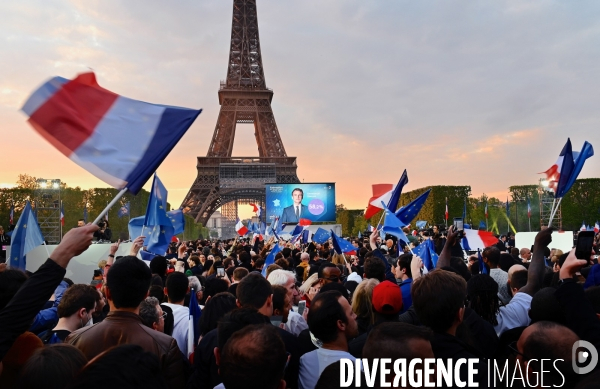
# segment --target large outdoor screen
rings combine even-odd
[[[308,219],[314,222],[335,222],[336,218],[335,205],[335,183],[304,183],[302,184],[266,184],[266,222],[270,223],[274,221],[275,217],[280,217],[281,223],[286,223],[291,224],[298,223],[299,219]]]

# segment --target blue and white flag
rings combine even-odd
[[[280,252],[282,248],[277,242],[271,251],[267,256],[262,270],[262,274],[265,278],[266,277],[266,273],[268,266],[269,266],[275,262],[274,257],[275,259],[276,254]]]
[[[11,247],[9,263],[11,268],[18,268],[24,270],[26,269],[26,254],[38,246],[45,242],[36,218],[32,211],[31,205],[29,201],[27,201],[24,209],[11,236]]]

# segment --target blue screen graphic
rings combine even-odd
[[[276,217],[280,217],[280,222],[290,224],[298,223],[299,218],[308,219],[314,222],[335,222],[336,218],[335,201],[335,183],[305,183],[301,184],[266,184],[266,222],[271,223]]]

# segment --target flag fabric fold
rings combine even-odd
[[[247,234],[249,230],[248,229],[242,222],[238,217],[237,220],[235,227],[236,231],[239,234],[237,235],[243,236]]]
[[[372,192],[373,196],[369,200],[369,202],[366,210],[364,216],[365,219],[369,219],[382,209],[380,205],[382,201],[386,203],[388,202],[392,194],[394,187],[392,184],[373,184],[372,187]]]
[[[319,227],[312,237],[313,241],[319,244],[322,244],[326,242],[331,236],[330,232],[324,229]]]
[[[387,208],[394,213],[398,208],[398,206],[403,188],[408,182],[408,177],[405,169],[393,191],[387,204]]]
[[[428,189],[428,190],[420,195],[415,199],[402,208],[395,212],[395,215],[403,224],[408,225],[418,214],[422,208],[426,201],[432,189]]]
[[[267,256],[262,270],[262,274],[265,278],[266,277],[266,273],[268,266],[269,266],[275,262],[275,257],[282,249],[282,248],[277,242],[271,251]]]
[[[392,212],[383,204],[382,204],[385,214],[383,227],[381,229],[384,233],[392,235],[396,237],[404,242],[408,244],[409,240],[403,231],[402,228],[408,225],[402,221]]]
[[[432,271],[437,266],[438,256],[435,250],[435,247],[432,240],[428,239],[413,249],[414,253],[422,259],[423,264],[427,269],[428,271]]]
[[[65,225],[65,219],[64,206],[61,201],[60,218],[61,227]]]
[[[331,230],[331,232],[332,242],[334,247],[334,251],[339,254],[345,254],[356,255],[356,248],[350,243],[346,240],[339,237]]]
[[[32,250],[45,242],[36,218],[32,211],[31,205],[29,201],[27,201],[25,207],[18,220],[14,230],[11,236],[11,246],[9,264],[11,268],[18,268],[22,270],[26,270],[26,255]]]
[[[570,189],[574,183],[582,169],[584,164],[587,159],[594,155],[594,151],[592,146],[589,142],[585,141],[583,146],[580,152],[573,152],[570,137],[561,151],[557,160],[545,173],[548,181],[548,186],[555,192],[555,198],[562,198]]]
[[[193,364],[194,353],[195,349],[198,344],[199,337],[201,332],[200,327],[200,320],[202,312],[198,303],[195,289],[191,289],[190,292],[189,310],[188,319],[188,333],[187,342],[188,340],[187,348],[188,358]]]
[[[477,230],[468,229],[464,229],[464,236],[462,240],[462,245],[465,250],[469,250],[471,251],[480,249],[482,250],[497,243],[498,239],[494,235],[492,232]]]
[[[23,112],[29,116],[29,122],[38,133],[68,158],[108,184],[119,189],[127,187],[131,193],[137,194],[142,187],[185,133],[201,112],[197,110],[143,102],[118,95],[99,86],[94,73],[82,73],[72,80],[59,77],[53,78],[34,91],[22,108]]]
[[[9,214],[9,221],[11,225],[14,224],[14,204],[11,204],[11,206]]]
[[[164,255],[170,243],[171,239],[174,234],[174,228],[171,219],[167,213],[167,198],[168,192],[156,174],[155,173],[144,219],[145,232],[149,230],[150,234],[146,233],[146,238],[144,242],[147,251],[159,255]]]

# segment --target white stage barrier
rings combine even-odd
[[[554,248],[562,250],[564,252],[569,252],[573,247],[573,237],[574,235],[572,231],[558,232],[556,231],[552,233],[552,241],[549,246],[549,248]],[[530,248],[534,243],[537,232],[520,232],[515,235],[515,246],[519,248]]]
[[[93,244],[82,254],[73,258],[68,265],[65,277],[70,278],[73,282],[78,283],[89,284],[93,277],[93,271],[98,268],[98,262],[103,259],[107,260],[110,248],[110,242],[105,244]],[[55,245],[42,246],[37,247],[27,254],[26,259],[26,270],[34,272],[45,262],[48,257],[46,246],[51,254],[57,246]],[[121,243],[116,256],[123,256],[129,253],[132,243]],[[10,248],[7,249],[7,258],[9,258],[10,252]]]

